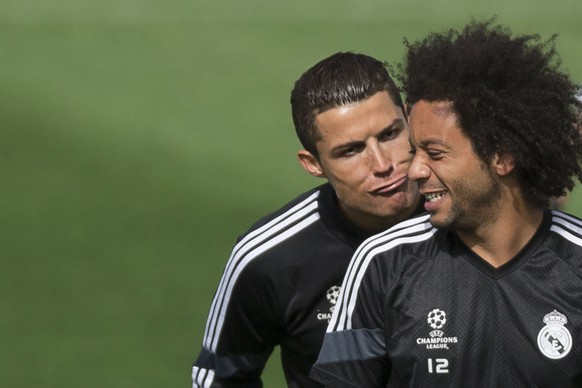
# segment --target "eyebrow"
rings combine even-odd
[[[433,138],[427,138],[429,139],[425,139],[417,145],[418,147],[425,148],[431,145],[439,145],[448,149],[450,148],[447,143],[446,143],[439,139]]]
[[[356,140],[350,142],[344,143],[336,146],[331,149],[331,153],[334,154],[340,153],[342,151],[361,144],[365,142],[362,140]],[[402,130],[405,126],[403,125],[404,121],[402,118],[395,118],[391,123],[380,131],[376,136],[376,137],[380,136],[387,131],[391,130],[398,126],[400,126]]]

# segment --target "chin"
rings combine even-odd
[[[451,223],[450,221],[443,217],[442,216],[440,217],[436,215],[431,213],[430,216],[429,220],[432,225],[437,228],[446,228],[450,227]]]

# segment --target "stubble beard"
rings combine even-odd
[[[495,176],[488,170],[489,179],[484,182],[476,182],[468,179],[460,181],[455,187],[454,196],[451,207],[441,222],[433,223],[434,226],[440,228],[446,228],[457,231],[473,232],[490,224],[496,220],[501,198],[501,184]]]

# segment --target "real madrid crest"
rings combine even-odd
[[[540,330],[537,339],[538,347],[545,356],[551,359],[560,359],[566,356],[570,351],[572,347],[572,338],[570,333],[565,326],[568,321],[565,315],[555,310],[554,311],[544,316],[543,321],[547,325]]]

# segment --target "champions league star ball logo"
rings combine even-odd
[[[327,290],[326,296],[328,301],[333,305],[335,305],[337,302],[341,288],[338,286],[332,286],[331,288]]]
[[[436,330],[440,329],[445,325],[446,321],[446,314],[444,311],[437,309],[433,309],[433,310],[429,312],[427,319],[428,323],[430,327]]]
[[[319,309],[317,311],[317,319],[321,321],[325,320],[329,322],[333,312],[336,304],[337,304],[341,288],[341,287],[336,285],[329,288],[326,292],[326,298],[330,305],[328,310],[323,311]]]
[[[544,316],[543,321],[546,325],[545,327],[541,329],[537,337],[538,347],[545,356],[551,359],[560,359],[566,356],[570,351],[572,347],[572,338],[570,332],[565,326],[568,321],[565,315],[554,310],[554,311]]]

